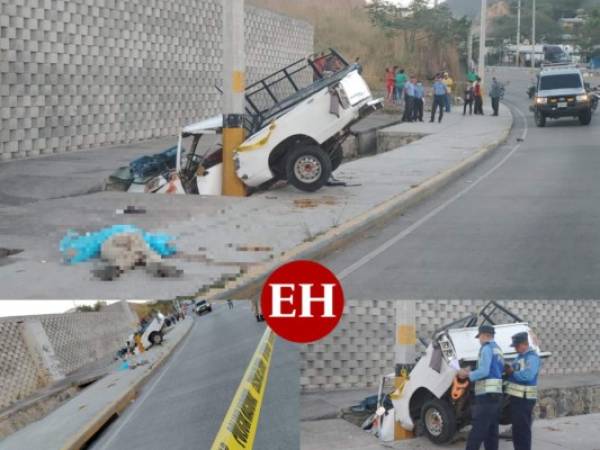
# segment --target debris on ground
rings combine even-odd
[[[25,250],[21,249],[13,249],[0,247],[0,258],[5,258],[9,256],[11,256],[22,253]]]
[[[117,209],[116,212],[117,215],[130,214],[145,214],[147,209],[135,207],[137,206],[128,205],[125,209]]]

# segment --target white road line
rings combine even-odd
[[[126,410],[128,414],[120,420],[118,426],[104,444],[99,450],[106,450],[141,406],[144,402],[154,390],[158,384],[173,365],[176,360],[183,352],[183,350],[188,344],[192,340],[190,335],[192,331],[191,329],[189,334],[185,338],[186,342],[176,350],[176,354],[171,357],[166,366],[164,366],[162,373],[155,379],[150,387],[144,391],[144,394],[137,400],[132,408]],[[194,322],[192,325],[192,329],[196,325],[194,317]]]
[[[501,161],[467,187],[431,211],[413,224],[385,242],[374,250],[370,252],[354,263],[346,268],[340,271],[337,275],[340,280],[345,278],[373,260],[418,229],[449,206],[461,198],[473,189],[484,180],[491,175],[506,163],[511,156],[520,148],[522,143],[518,142],[511,150]],[[510,102],[506,102],[512,104],[515,109],[523,120],[524,128],[522,135],[520,139],[525,140],[529,131],[526,117],[520,109]]]

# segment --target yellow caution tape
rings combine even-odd
[[[236,151],[240,152],[253,150],[257,149],[266,145],[271,137],[273,132],[276,127],[275,121],[269,125],[269,130],[267,135],[263,138],[257,142],[253,144],[242,145],[238,147]]]
[[[235,394],[211,448],[211,450],[253,450],[261,408],[266,388],[275,338],[271,330],[267,328],[260,341]]]

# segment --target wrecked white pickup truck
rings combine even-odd
[[[496,333],[495,340],[504,353],[505,361],[509,362],[516,358],[517,354],[511,346],[511,338],[515,333],[528,332],[531,347],[539,353],[543,359],[551,355],[540,350],[538,339],[528,324],[498,303],[490,302],[478,313],[447,325],[435,332],[432,341],[426,345],[426,351],[412,369],[400,395],[391,395],[395,419],[404,429],[425,435],[435,444],[442,444],[450,441],[458,431],[470,423],[471,400],[475,397],[473,384],[462,385],[456,377],[457,369],[466,367],[475,368],[478,358],[480,344],[476,338],[478,327],[483,324],[493,325]],[[508,399],[506,395],[502,423],[508,424]],[[389,379],[393,374],[384,378]]]
[[[234,154],[237,175],[249,189],[268,187],[273,181],[286,180],[300,190],[311,192],[323,187],[343,160],[342,142],[349,136],[351,125],[383,106],[383,99],[374,99],[361,73],[359,64],[349,64],[334,49],[317,56],[304,58],[247,87],[245,93],[245,128],[247,138]],[[157,180],[135,180],[128,190],[142,192],[171,192],[206,195],[220,195],[222,175],[222,147],[215,142],[214,136],[222,133],[223,121],[222,115],[183,127],[178,142],[175,163],[170,166],[170,174],[154,174],[163,178]],[[213,143],[207,147],[200,143],[202,136],[213,136]]]

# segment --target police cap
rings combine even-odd
[[[521,332],[512,336],[512,342],[511,347],[515,347],[520,344],[527,343],[528,343],[528,333],[526,332]]]
[[[478,335],[477,333],[476,338],[480,338],[478,337],[482,334],[488,334],[494,336],[495,334],[495,330],[493,326],[489,325],[481,325],[478,330]]]

